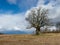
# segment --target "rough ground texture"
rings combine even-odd
[[[43,34],[38,35],[40,36],[32,35],[0,35],[0,45],[60,45],[60,33],[47,33]]]

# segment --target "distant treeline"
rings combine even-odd
[[[0,33],[0,35],[1,35],[5,33]]]
[[[45,30],[41,33],[60,33],[60,30],[51,30],[53,31],[49,30]]]

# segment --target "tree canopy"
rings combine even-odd
[[[48,9],[47,9],[40,7],[39,8],[35,8],[31,9],[27,15],[26,20],[29,22],[30,26],[36,28],[36,34],[39,34],[40,30],[40,28],[44,26],[44,25],[48,25],[49,20],[47,14],[48,16]]]

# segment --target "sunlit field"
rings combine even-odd
[[[60,33],[44,33],[37,36],[38,35],[0,35],[0,45],[60,45]]]

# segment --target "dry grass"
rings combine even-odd
[[[0,35],[0,45],[60,45],[60,33],[46,33],[42,34],[38,35],[40,36],[32,35]]]

